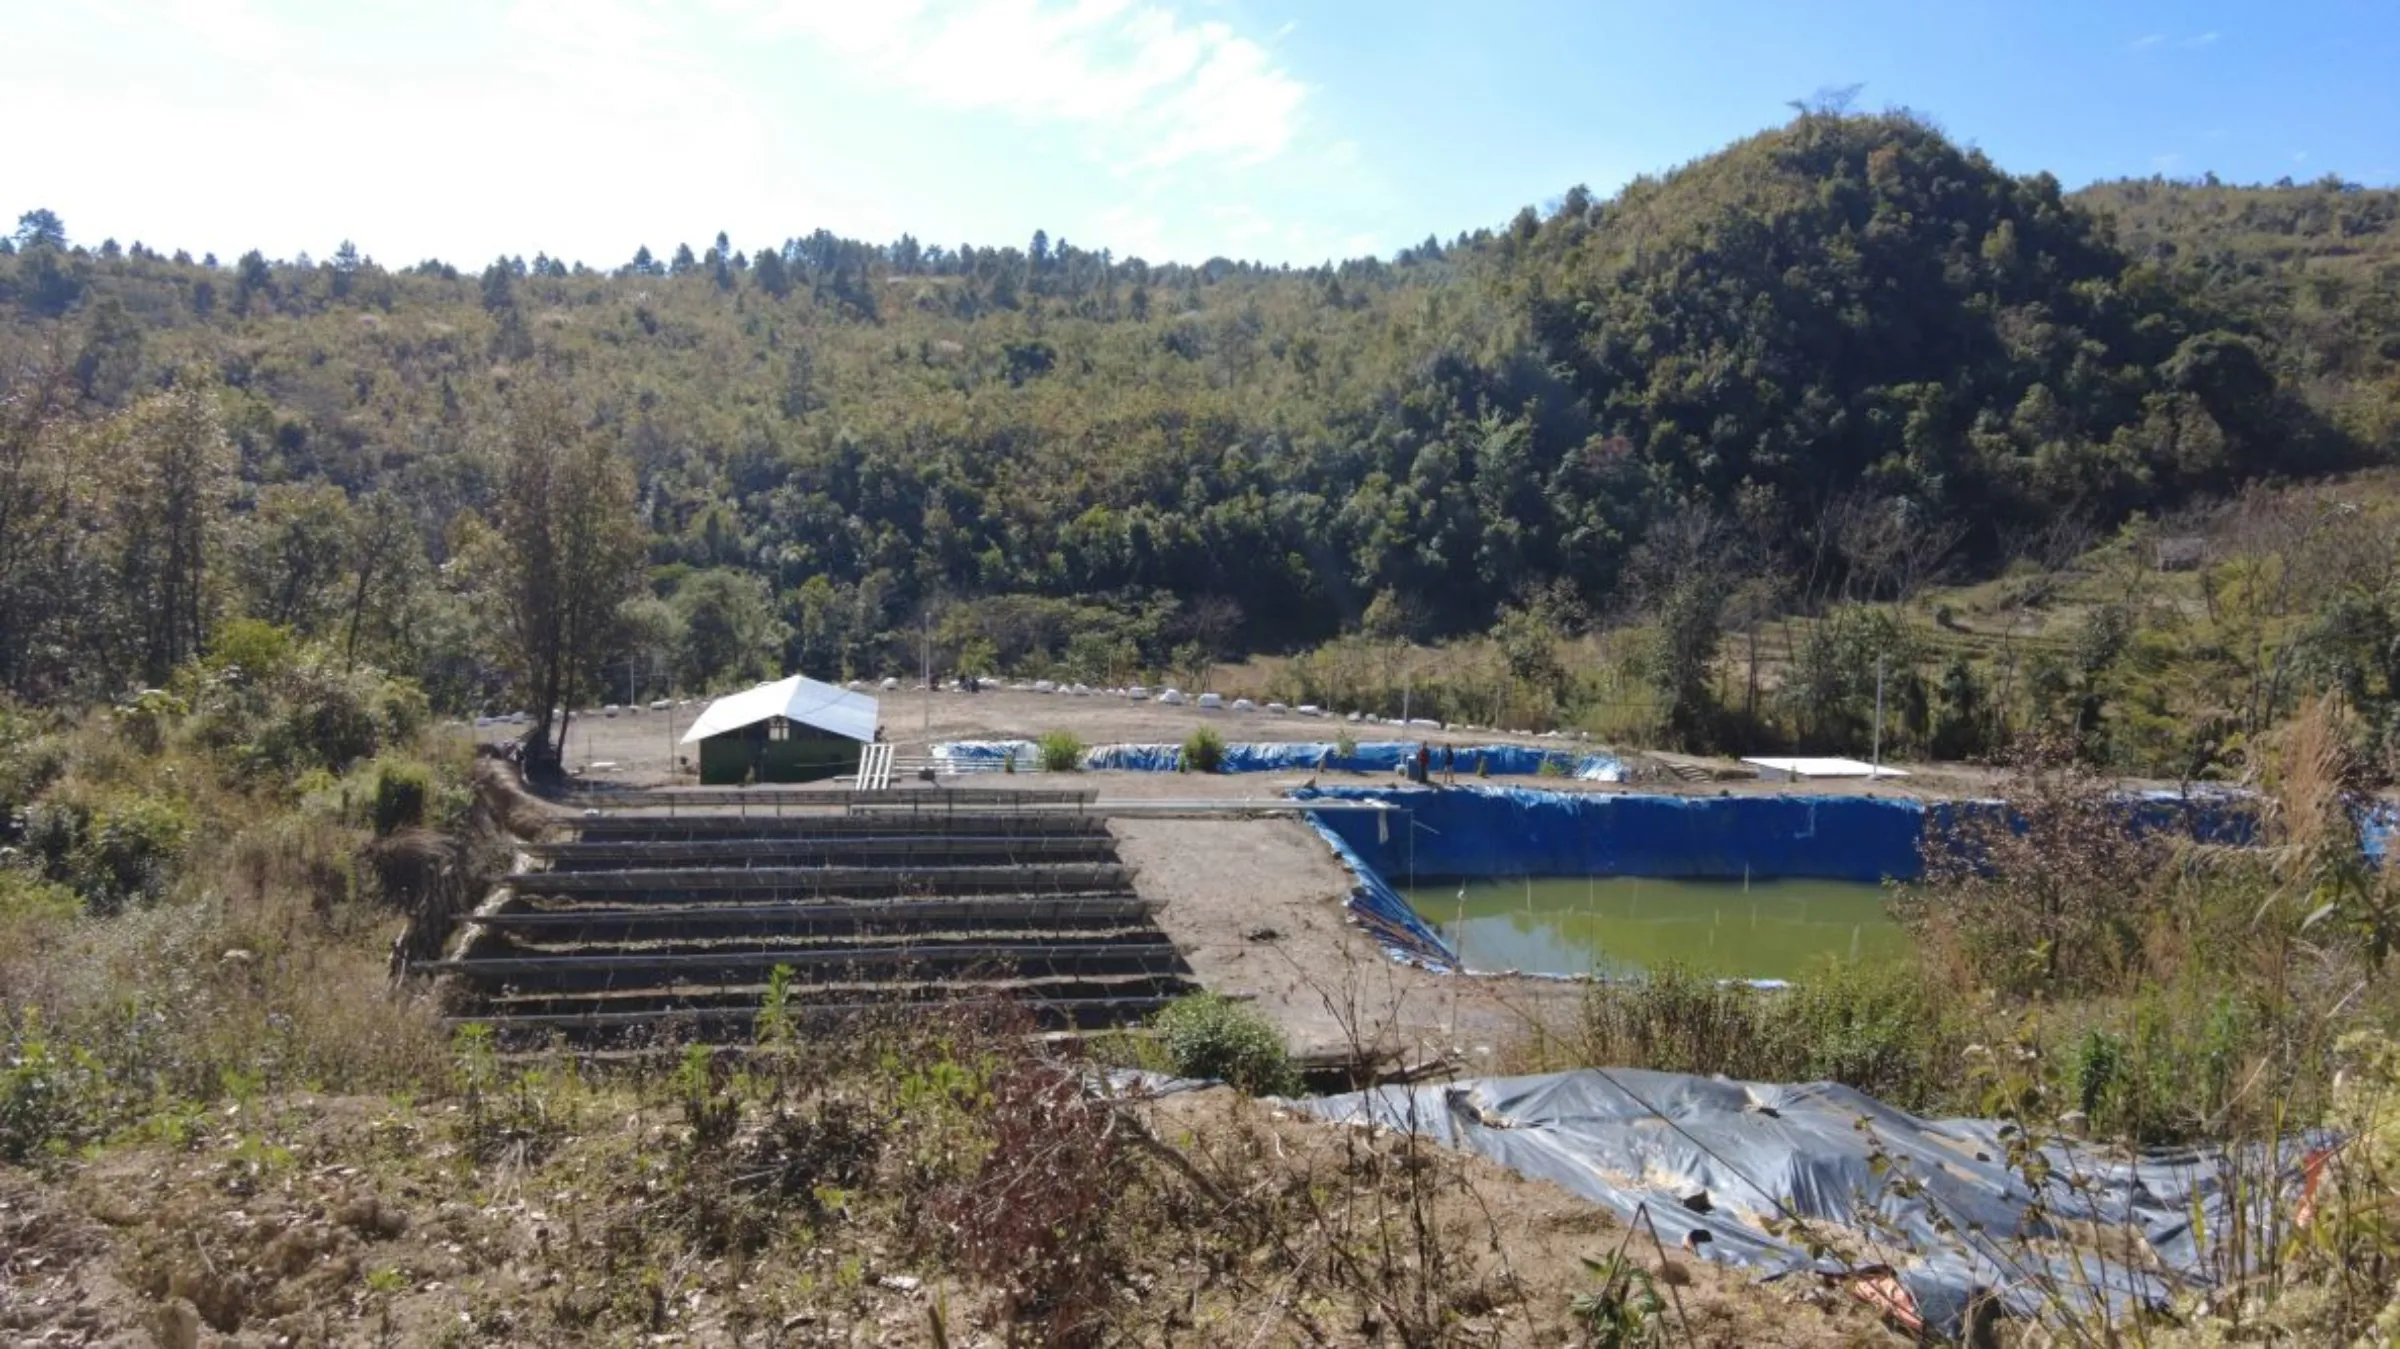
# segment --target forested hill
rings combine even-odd
[[[2210,181],[2184,183],[2156,180],[2100,184],[2075,195],[2076,203],[2111,219],[2119,243],[2133,256],[2166,272],[2266,345],[2283,377],[2359,442],[2389,451],[2400,444],[2400,189],[2368,190],[2330,178],[2308,183],[2239,188]]]
[[[175,410],[141,403],[179,381],[212,389],[234,453],[201,540],[219,561],[171,599],[192,626],[250,613],[320,636],[357,625],[369,650],[461,707],[499,695],[465,548],[496,499],[507,410],[535,385],[553,389],[635,468],[658,600],[634,606],[611,661],[671,647],[691,683],[774,662],[831,674],[913,666],[918,620],[949,607],[945,639],[1007,664],[1163,661],[1172,646],[1287,647],[1355,626],[1426,636],[1490,627],[1507,606],[1598,616],[1657,599],[1679,556],[1778,579],[1786,605],[1893,589],[1912,568],[1989,565],[2063,515],[2103,522],[2263,474],[2302,474],[2393,449],[2391,362],[2390,268],[2327,291],[2311,268],[2261,286],[2230,287],[2162,252],[2198,212],[2142,212],[2142,184],[2067,198],[2049,175],[2016,178],[1909,118],[1805,116],[1602,202],[1580,189],[1497,230],[1331,267],[1158,266],[1037,236],[1025,249],[864,244],[819,233],[774,245],[665,246],[607,274],[537,256],[474,268],[381,265],[346,245],[324,261],[207,260],[78,239],[46,211],[28,214],[0,268],[0,349],[14,402],[0,429],[0,520],[41,522],[0,546],[0,678],[19,693],[110,692],[158,661],[156,569],[121,535],[159,478],[74,488],[137,503],[51,499],[37,463],[106,442],[112,461],[141,465],[145,431]],[[2334,380],[2301,336],[2328,305],[2353,340]],[[350,593],[360,538],[409,552]],[[35,414],[45,368],[63,394]]]

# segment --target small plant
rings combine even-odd
[[[1085,748],[1083,741],[1073,731],[1053,730],[1042,735],[1037,743],[1039,759],[1043,770],[1047,772],[1077,772],[1083,769]]]
[[[1220,734],[1213,727],[1203,726],[1195,729],[1182,745],[1180,765],[1183,771],[1214,774],[1221,771],[1226,746]]]
[[[1643,1349],[1668,1343],[1665,1303],[1649,1273],[1616,1254],[1603,1261],[1585,1260],[1586,1267],[1599,1279],[1600,1288],[1574,1296],[1569,1311],[1584,1335],[1584,1344],[1591,1349]]]
[[[1538,771],[1539,776],[1549,778],[1564,778],[1570,775],[1565,759],[1556,755],[1547,755],[1542,758]]]
[[[1358,754],[1359,744],[1355,733],[1346,728],[1338,732],[1334,744],[1336,757],[1344,762],[1345,768],[1354,762]]]
[[[755,1037],[759,1048],[772,1052],[788,1050],[793,1042],[793,1020],[791,1010],[793,971],[791,965],[779,964],[771,969],[759,1013],[755,1023]]]
[[[1249,1095],[1288,1095],[1298,1088],[1298,1075],[1274,1026],[1258,1011],[1217,994],[1199,994],[1177,1000],[1161,1011],[1153,1022],[1176,1074],[1187,1077],[1220,1079]]]

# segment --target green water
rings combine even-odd
[[[1907,941],[1885,912],[1887,896],[1880,886],[1853,882],[1794,879],[1749,882],[1620,877],[1616,878],[1540,878],[1427,884],[1407,893],[1421,915],[1457,947],[1470,969],[1628,977],[1670,960],[1707,973],[1740,978],[1793,978],[1827,955],[1871,960],[1903,953]]]

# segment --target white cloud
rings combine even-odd
[[[2151,162],[2154,171],[2163,174],[2172,172],[2183,163],[2183,156],[2175,151],[2153,155]]]
[[[2132,49],[2138,51],[2150,49],[2165,43],[2168,39],[2162,34],[2153,33],[2144,35],[2134,40],[2130,45]]]
[[[259,13],[247,0],[170,0],[161,10],[161,17],[217,50],[218,54],[264,63],[284,54],[287,46],[282,29],[272,20]]]
[[[2204,32],[2187,39],[2184,45],[2191,47],[2203,47],[2215,44],[2220,40],[2220,33],[2213,31]]]
[[[1163,5],[1125,0],[891,0],[856,6],[832,0],[786,0],[756,17],[766,31],[804,34],[838,51],[923,104],[953,110],[994,112],[1026,123],[1061,125],[1085,134],[1096,158],[1118,169],[1162,167],[1197,158],[1252,165],[1280,156],[1292,143],[1308,88],[1276,63],[1264,47],[1218,21],[1187,22]]]

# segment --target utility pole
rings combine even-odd
[[[931,617],[929,609],[921,621],[923,683],[922,688],[923,706],[922,734],[927,738],[930,754],[930,715],[933,688],[931,681],[930,640]]]
[[[1873,735],[1873,760],[1871,766],[1870,779],[1880,777],[1880,748],[1885,699],[1885,656],[1879,653],[1876,666],[1876,700]]]

